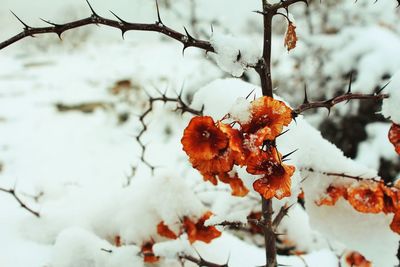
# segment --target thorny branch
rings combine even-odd
[[[139,159],[153,171],[156,167],[152,165],[145,159],[146,146],[141,139],[144,133],[147,131],[148,127],[145,121],[146,117],[152,112],[154,107],[154,103],[158,102],[167,103],[176,103],[176,107],[174,111],[179,112],[182,114],[187,112],[195,115],[201,116],[203,113],[203,107],[199,110],[194,109],[189,106],[183,99],[182,95],[183,91],[182,91],[175,97],[168,97],[166,92],[162,93],[160,91],[160,96],[156,97],[149,96],[149,105],[147,109],[139,116],[139,120],[141,124],[142,128],[138,135],[135,137],[140,146],[142,151]]]
[[[375,101],[384,99],[389,97],[389,95],[388,94],[384,94],[374,93],[370,94],[354,93],[349,92],[342,95],[337,96],[330,99],[321,101],[309,102],[306,98],[304,103],[300,105],[300,106],[293,110],[293,117],[296,117],[305,111],[310,109],[325,108],[330,112],[331,108],[336,105],[342,102],[347,102],[351,100],[375,100]]]
[[[294,118],[303,112],[310,109],[325,108],[330,112],[332,107],[342,102],[348,102],[352,100],[373,100],[378,101],[389,97],[389,94],[380,94],[386,87],[390,83],[387,83],[377,91],[371,94],[352,93],[352,74],[351,72],[347,92],[341,95],[333,97],[327,100],[320,101],[310,102],[308,98],[306,85],[304,88],[304,101],[300,106],[293,110],[292,114]]]
[[[15,191],[15,189],[8,189],[0,188],[0,191],[7,193],[13,196],[15,200],[19,203],[21,207],[29,212],[35,216],[39,218],[40,216],[39,212],[35,211],[26,205],[17,195]]]
[[[51,26],[44,27],[34,27],[30,26],[20,19],[13,11],[12,14],[20,21],[23,26],[23,31],[7,40],[0,43],[0,50],[18,41],[27,37],[32,37],[43,34],[56,33],[61,40],[62,33],[69,30],[89,25],[103,25],[121,30],[122,38],[127,31],[148,31],[157,32],[165,35],[182,43],[184,47],[183,50],[189,47],[196,47],[204,50],[208,52],[214,52],[214,49],[208,41],[201,40],[197,39],[190,35],[186,28],[184,28],[185,33],[181,33],[174,30],[165,25],[161,19],[158,3],[156,1],[157,13],[157,22],[149,24],[143,23],[132,23],[124,20],[111,11],[112,15],[116,17],[117,20],[112,20],[98,15],[90,4],[88,0],[86,0],[92,13],[89,17],[82,19],[62,24],[55,23],[42,19],[40,19]]]

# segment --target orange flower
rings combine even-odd
[[[210,212],[206,212],[197,222],[197,223],[192,222],[188,217],[185,217],[183,221],[184,228],[186,231],[188,235],[189,241],[190,243],[194,243],[196,241],[202,241],[206,243],[210,243],[213,239],[218,238],[221,234],[221,232],[217,230],[214,226],[204,226],[204,222],[213,214]]]
[[[161,236],[171,239],[177,239],[177,235],[171,230],[169,228],[167,225],[166,226],[162,220],[157,226],[157,233]]]
[[[389,131],[388,137],[390,141],[394,146],[395,147],[395,151],[400,155],[400,125],[393,123]]]
[[[149,263],[155,263],[159,261],[159,257],[154,255],[153,249],[154,241],[150,241],[145,243],[144,243],[141,248],[141,251],[144,257],[144,262]]]
[[[360,183],[356,186],[350,187],[347,191],[349,204],[350,203],[357,211],[365,213],[378,213],[383,211],[384,203],[383,192],[381,187],[376,184],[371,183],[367,182],[362,182],[364,183]]]
[[[238,151],[240,146],[241,146],[240,140],[237,140],[238,132],[226,125],[221,127],[222,123],[217,124],[225,131],[221,131],[216,125],[212,118],[207,116],[199,116],[193,118],[185,130],[181,141],[183,145],[183,150],[186,152],[193,167],[200,171],[205,181],[209,181],[215,185],[218,183],[216,176],[218,173],[229,172],[233,167],[235,159],[232,151]],[[240,142],[237,145],[236,142]]]
[[[276,149],[272,148],[271,150],[267,151],[259,151],[259,153],[254,153],[249,156],[246,161],[247,166],[246,169],[247,172],[256,175],[260,175],[262,174],[267,175],[271,175],[274,173],[282,171],[282,167],[280,161],[280,156]]]
[[[357,252],[352,252],[346,255],[346,263],[349,265],[347,266],[356,267],[371,267],[372,265],[364,256]]]
[[[288,126],[292,119],[292,111],[283,101],[276,100],[271,97],[264,96],[255,100],[251,104],[251,111],[252,117],[249,123],[242,124],[242,131],[246,133],[255,134],[257,137],[257,143],[261,145],[263,140],[272,140],[276,138],[276,136],[282,132],[283,126]]]
[[[291,177],[295,170],[295,166],[286,165],[282,164],[278,171],[275,171],[273,174],[264,176],[264,177],[257,180],[253,183],[254,190],[261,194],[265,199],[270,199],[275,196],[277,199],[281,199],[287,197],[291,195]]]
[[[347,192],[346,188],[342,187],[335,187],[331,185],[327,188],[326,193],[326,195],[315,203],[319,206],[324,205],[331,206],[335,205],[339,198],[342,197],[347,198]]]
[[[385,214],[390,213],[395,213],[399,208],[399,201],[400,193],[398,189],[394,187],[388,187],[383,184],[380,184],[381,188],[383,192],[383,200],[384,204],[383,211]]]
[[[198,160],[210,160],[219,155],[221,150],[225,149],[228,145],[228,139],[226,135],[219,129],[215,125],[215,123],[211,117],[207,116],[197,116],[192,119],[187,127],[184,131],[181,141],[183,145],[183,149],[191,159]]]
[[[390,225],[391,230],[396,233],[400,234],[400,211],[397,211],[394,216]]]
[[[216,176],[220,173],[228,172],[232,169],[234,164],[234,160],[231,155],[228,151],[226,151],[210,160],[191,160],[193,167],[200,171],[201,175],[202,174],[205,181],[209,181],[213,183],[215,185],[217,184],[217,180]]]
[[[234,129],[229,125],[219,122],[218,123],[218,128],[228,137],[229,141],[229,147],[230,153],[236,164],[241,165],[243,165],[245,158],[244,152],[243,149],[243,136],[242,136],[240,131],[236,129]]]
[[[243,183],[243,182],[238,176],[237,172],[235,172],[232,178],[228,173],[222,173],[218,175],[219,180],[224,183],[229,184],[232,190],[232,195],[235,196],[243,197],[247,195],[249,191]]]

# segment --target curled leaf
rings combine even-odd
[[[288,26],[285,37],[284,41],[284,45],[287,49],[289,51],[295,48],[296,46],[297,40],[298,40],[296,32],[296,27],[293,22],[289,21]]]

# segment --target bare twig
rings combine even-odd
[[[35,211],[26,205],[17,195],[15,191],[15,189],[8,189],[0,188],[0,191],[7,193],[13,196],[16,201],[18,202],[21,207],[29,212],[35,216],[39,218],[40,216],[39,212]]]
[[[123,38],[126,32],[131,31],[148,31],[157,32],[165,35],[182,43],[184,47],[184,50],[189,47],[196,47],[204,50],[208,52],[215,52],[209,41],[201,40],[192,37],[185,28],[185,33],[178,32],[168,27],[162,22],[159,10],[158,3],[156,3],[157,11],[157,22],[149,24],[143,23],[131,23],[124,20],[112,12],[110,11],[116,18],[118,20],[112,20],[101,16],[96,13],[88,1],[87,2],[92,13],[89,17],[82,19],[62,24],[54,23],[43,19],[41,20],[50,25],[46,27],[32,27],[28,25],[12,12],[13,15],[20,21],[23,26],[23,31],[7,40],[0,43],[0,50],[27,37],[32,37],[43,34],[54,33],[58,35],[61,40],[61,34],[66,31],[88,25],[103,25],[121,30]]]
[[[277,228],[285,216],[287,216],[289,210],[293,205],[288,206],[284,205],[286,206],[282,206],[280,210],[276,216],[275,217],[272,224],[274,230],[276,231]]]
[[[199,258],[194,257],[189,255],[179,255],[179,259],[189,261],[199,266],[200,267],[228,267],[228,263],[222,264],[218,264],[211,262],[208,261],[199,256]]]
[[[153,171],[156,167],[152,165],[145,159],[146,146],[141,139],[144,133],[147,131],[148,127],[145,122],[145,118],[153,111],[154,103],[158,102],[169,103],[176,103],[176,107],[174,111],[182,113],[190,113],[194,115],[203,115],[203,106],[201,110],[192,109],[183,99],[182,95],[183,91],[182,91],[175,97],[168,97],[166,92],[162,93],[160,91],[160,96],[156,97],[149,96],[149,105],[147,109],[139,116],[139,120],[142,126],[142,128],[138,135],[135,137],[142,150],[140,157],[140,160],[146,165]]]

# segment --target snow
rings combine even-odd
[[[254,66],[259,60],[261,56],[261,49],[254,45],[255,42],[246,38],[240,38],[229,35],[213,33],[213,35],[210,41],[212,46],[217,54],[216,59],[219,67],[223,70],[229,73],[233,76],[238,77],[242,76],[244,71],[250,66]]]
[[[238,122],[242,124],[248,123],[251,119],[252,115],[251,114],[250,106],[251,107],[250,103],[246,98],[240,97],[239,97],[230,109],[229,114],[233,120]]]
[[[378,122],[369,124],[366,128],[368,136],[367,140],[366,140],[359,145],[357,158],[355,160],[365,165],[375,169],[379,169],[380,159],[383,158],[389,160],[396,160],[398,156],[396,152],[392,148],[393,146],[390,142],[387,137],[391,124],[387,123]]]
[[[382,110],[382,114],[386,117],[392,120],[395,124],[400,124],[400,111],[399,107],[400,99],[400,71],[397,71],[392,77],[389,84],[385,89],[385,91],[389,94],[389,98],[383,100]]]

